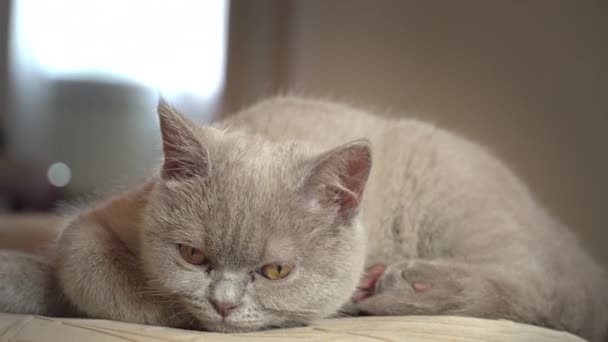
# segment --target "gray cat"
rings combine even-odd
[[[0,307],[2,311],[56,315],[76,315],[171,326],[231,332],[300,325],[343,311],[376,315],[456,315],[508,319],[571,332],[598,342],[608,335],[608,284],[606,273],[583,250],[573,235],[536,203],[526,188],[506,167],[479,146],[427,124],[411,120],[393,121],[345,106],[322,101],[285,97],[264,101],[213,126],[196,125],[165,104],[158,105],[165,159],[158,175],[136,189],[91,206],[70,220],[59,239],[55,257],[46,260],[19,252],[0,252]],[[27,267],[28,276],[16,276]]]

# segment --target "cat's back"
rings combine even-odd
[[[512,183],[508,190],[512,194],[507,194],[503,191],[492,191],[492,193],[502,193],[502,198],[515,199],[519,205],[527,201],[526,192],[500,163],[476,145],[431,125],[415,120],[397,120],[383,117],[345,105],[324,101],[292,97],[280,97],[261,102],[229,118],[223,125],[243,129],[255,134],[260,134],[277,141],[290,140],[305,141],[323,151],[356,139],[365,138],[369,140],[372,148],[373,164],[363,203],[364,221],[371,235],[369,250],[373,259],[416,257],[420,247],[420,231],[437,215],[430,211],[445,207],[462,208],[466,198],[476,201],[477,194],[483,194],[483,201],[489,200],[486,189],[496,182],[486,176],[503,177],[502,183]],[[394,241],[397,230],[401,233],[399,246],[386,246],[387,241]],[[466,192],[462,193],[463,183],[469,183]]]
[[[373,187],[377,183],[399,189],[404,181],[412,181],[422,183],[431,179],[444,181],[425,190],[431,191],[437,188],[456,186],[461,184],[445,184],[450,180],[475,183],[485,187],[503,183],[508,190],[508,194],[502,193],[502,197],[520,197],[518,201],[531,202],[526,187],[497,159],[480,146],[456,135],[427,123],[412,119],[392,119],[346,105],[320,100],[295,97],[276,97],[259,103],[232,116],[220,124],[224,128],[236,128],[254,134],[259,134],[276,141],[302,141],[322,151],[333,148],[354,140],[364,138],[370,141],[372,149],[373,163],[370,179]],[[404,194],[394,194],[394,197],[404,197]]]
[[[320,100],[307,99],[295,97],[278,97],[263,101],[236,114],[223,122],[224,126],[243,128],[253,133],[261,134],[275,140],[297,140],[313,142],[325,148],[337,146],[347,141],[363,137],[370,138],[384,131],[388,126],[387,121],[363,111],[344,105]]]
[[[301,141],[310,146],[319,153],[357,139],[365,138],[370,141],[373,155],[372,169],[366,189],[363,207],[367,228],[372,231],[381,225],[387,225],[386,220],[391,217],[399,199],[403,197],[400,192],[404,167],[413,161],[406,159],[415,154],[413,151],[424,147],[425,140],[430,138],[436,131],[433,126],[412,120],[392,120],[346,105],[327,101],[289,96],[272,98],[261,102],[238,113],[221,123],[224,128],[235,128],[255,134],[259,134],[276,141]]]
[[[534,244],[534,240],[546,235],[556,228],[551,219],[541,207],[537,205],[527,189],[510,170],[479,145],[446,131],[416,120],[397,120],[383,117],[345,105],[319,100],[294,97],[278,97],[263,101],[238,113],[223,123],[224,127],[234,127],[265,136],[275,141],[294,140],[305,141],[323,151],[356,139],[365,138],[371,142],[373,163],[363,203],[363,217],[370,234],[370,254],[373,259],[412,257],[433,257],[446,252],[447,247],[435,242],[426,244],[424,239],[434,233],[432,229],[441,229],[452,246],[456,246],[465,234],[455,231],[453,237],[443,229],[462,217],[480,216],[481,208],[486,208],[487,215],[506,215],[529,231],[524,235],[526,241],[517,241],[518,244]],[[513,231],[503,231],[508,236],[522,236],[513,227]],[[559,240],[570,240],[568,233],[561,232]],[[436,240],[434,234],[430,240]]]

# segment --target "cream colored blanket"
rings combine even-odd
[[[584,341],[574,335],[534,326],[516,323],[509,321],[443,316],[367,317],[333,319],[323,320],[311,326],[296,328],[270,330],[259,332],[236,334],[228,334],[201,332],[102,320],[84,319],[61,319],[37,316],[0,314],[0,341],[56,342],[73,341],[180,341],[199,342],[214,341],[223,342],[246,341],[428,341],[494,341],[515,342]]]

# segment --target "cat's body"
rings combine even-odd
[[[406,263],[393,272],[407,278],[399,295],[360,303],[366,311],[378,314],[461,314],[492,318],[505,318],[582,333],[587,337],[604,335],[608,329],[608,285],[605,272],[586,255],[572,234],[536,203],[526,188],[506,167],[480,147],[461,138],[427,124],[411,120],[385,120],[354,109],[323,102],[309,102],[286,98],[278,107],[272,102],[261,104],[231,119],[227,123],[279,140],[299,140],[313,142],[327,149],[361,137],[369,138],[373,149],[373,165],[362,205],[362,218],[368,233],[366,265]],[[417,280],[428,281],[433,288],[427,293],[417,293],[407,283]],[[392,282],[389,276],[385,274],[385,282]]]
[[[477,145],[421,122],[387,120],[338,104],[293,98],[280,98],[260,103],[218,124],[216,129],[196,127],[186,131],[187,121],[160,113],[166,158],[161,175],[140,188],[89,209],[71,221],[60,239],[56,264],[59,288],[75,312],[88,316],[174,326],[197,326],[220,331],[237,331],[305,323],[334,314],[343,304],[371,314],[447,314],[509,319],[570,331],[597,341],[606,337],[608,322],[608,285],[605,272],[584,252],[570,232],[538,206],[526,189],[507,168]],[[363,274],[364,266],[386,265],[383,275],[355,302],[348,303]],[[174,246],[191,245],[205,253],[204,272],[183,261]],[[293,266],[292,274],[275,281],[260,277],[260,266],[279,262]],[[369,149],[361,137],[370,140],[373,165],[370,172]],[[20,310],[3,303],[0,297],[0,309]],[[0,286],[0,295],[16,290]]]

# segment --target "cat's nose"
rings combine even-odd
[[[222,317],[226,317],[232,310],[239,306],[240,305],[235,303],[229,302],[218,302],[213,300],[209,300],[214,308]]]

